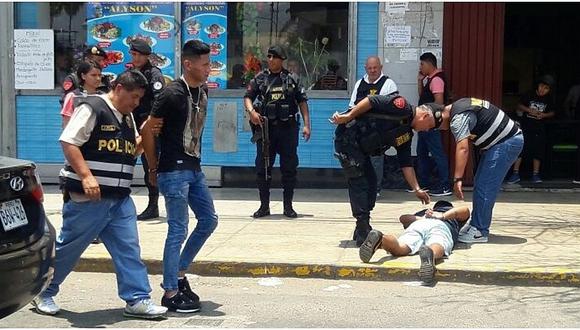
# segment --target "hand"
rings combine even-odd
[[[430,198],[429,194],[425,191],[421,189],[420,189],[415,192],[417,198],[421,200],[423,205],[424,204],[426,205],[430,203]]]
[[[257,125],[261,126],[264,119],[263,117],[259,115],[256,111],[251,111],[249,114],[251,123],[255,125]]]
[[[100,188],[98,183],[96,179],[93,175],[90,175],[86,177],[81,180],[84,193],[90,200],[100,200],[101,196]]]
[[[418,81],[422,81],[425,77],[421,72],[420,70],[417,75],[417,79]]]
[[[311,134],[311,132],[310,127],[306,126],[305,125],[302,131],[302,135],[304,139],[306,142],[309,141]]]
[[[337,112],[335,112],[329,120],[332,121],[330,122],[337,125],[346,123],[352,120],[351,115],[352,112],[349,112],[345,114],[340,114]]]
[[[462,189],[462,181],[458,181],[454,183],[454,192],[456,197],[461,200],[464,200],[464,195]]]
[[[434,209],[428,209],[425,214],[428,217],[432,218],[439,219],[443,220],[443,213],[441,212],[437,212],[432,210]]]

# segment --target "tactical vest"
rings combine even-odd
[[[63,89],[63,93],[60,98],[59,102],[62,108],[67,94],[81,88],[79,80],[75,73],[71,73],[64,78],[65,82],[68,78],[72,83],[71,87],[65,90]],[[101,78],[101,85],[97,89],[98,94],[108,93],[110,90],[111,83],[110,81],[110,77],[107,75],[103,75]]]
[[[286,121],[291,118],[295,117],[299,109],[295,98],[298,86],[297,82],[289,71],[284,69],[279,73],[279,77],[274,77],[271,82],[268,79],[270,75],[268,70],[264,70],[258,82],[258,87],[263,100],[259,100],[260,104],[258,106],[262,115],[267,117],[270,120],[277,120]],[[278,99],[273,99],[275,94]]]
[[[422,105],[422,104],[435,102],[435,98],[433,94],[430,89],[430,85],[433,78],[438,77],[443,80],[444,84],[444,105],[449,101],[449,94],[446,79],[444,72],[441,71],[437,73],[432,77],[427,77],[426,79],[427,81],[425,85],[422,90],[422,93],[419,98],[418,105]]]
[[[118,121],[113,111],[100,96],[88,96],[79,104],[88,104],[96,115],[96,123],[90,138],[85,144],[80,147],[81,152],[92,174],[99,184],[102,198],[121,198],[130,195],[130,186],[133,176],[133,172],[136,161],[134,154],[136,147],[136,139],[132,120],[130,115],[124,115],[122,123]],[[64,178],[64,187],[70,192],[84,193],[81,180],[70,165],[66,165],[59,175]]]
[[[451,113],[451,119],[456,115],[464,112],[471,111],[475,113],[477,118],[476,126],[471,130],[469,139],[473,141],[475,146],[483,150],[486,150],[499,143],[500,143],[513,136],[519,131],[519,126],[512,120],[500,109],[487,101],[474,98],[463,98],[453,103]]]
[[[357,90],[356,98],[354,104],[358,104],[361,100],[370,95],[379,95],[382,88],[389,76],[383,76],[375,83],[368,83],[362,78]]]

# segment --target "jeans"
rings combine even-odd
[[[57,295],[60,285],[75,266],[83,253],[96,236],[100,237],[111,256],[115,267],[119,297],[127,302],[150,298],[151,289],[148,281],[146,265],[141,260],[138,234],[136,222],[136,210],[132,199],[128,196],[124,198],[104,198],[98,201],[77,202],[70,200],[63,204],[63,224],[56,242],[56,258],[54,262],[55,273],[51,283],[41,296],[50,297]]]
[[[421,187],[425,187],[429,184],[432,167],[430,158],[429,157],[429,151],[431,156],[435,162],[439,179],[440,189],[449,189],[449,168],[447,156],[443,149],[441,138],[441,134],[439,130],[431,130],[426,132],[418,132],[417,153],[418,162],[417,167],[418,177]]]
[[[381,191],[382,185],[384,166],[384,160],[385,156],[386,155],[382,154],[379,156],[372,156],[371,158],[371,162],[375,172],[376,177],[376,181],[377,187],[376,192],[378,193]]]
[[[178,290],[178,272],[186,271],[206,241],[218,225],[218,217],[214,209],[213,201],[204,176],[203,172],[192,170],[177,170],[170,172],[162,172],[158,174],[158,184],[160,192],[164,196],[167,214],[168,231],[163,253],[163,288],[167,291]],[[188,211],[188,204],[194,213],[197,220],[197,225],[187,240],[182,250],[182,246],[188,233],[189,216]]]
[[[519,155],[522,150],[524,142],[524,138],[522,134],[518,134],[508,139],[501,143],[495,145],[483,153],[481,156],[474,181],[473,202],[473,208],[471,226],[475,227],[486,237],[489,233],[489,229],[492,219],[492,213],[495,202],[503,181],[508,171]]]

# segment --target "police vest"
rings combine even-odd
[[[65,77],[63,84],[63,93],[59,101],[62,108],[67,94],[76,90],[80,90],[81,88],[79,80],[76,74],[72,73]],[[110,90],[111,81],[110,83],[110,76],[104,74],[101,78],[101,85],[97,89],[98,94],[108,93]]]
[[[500,109],[487,101],[474,98],[463,98],[453,103],[451,113],[451,119],[456,115],[464,112],[471,111],[475,113],[477,118],[476,126],[471,130],[469,139],[473,141],[475,146],[483,150],[486,150],[495,145],[515,135],[519,130],[519,126],[512,120]]]
[[[432,77],[426,77],[426,83],[422,90],[422,94],[420,96],[419,100],[418,105],[422,105],[422,104],[435,102],[435,98],[433,94],[430,89],[430,85],[433,78],[438,77],[443,80],[444,84],[444,105],[449,101],[449,94],[445,74],[441,71],[437,73]]]
[[[149,86],[145,90],[144,96],[140,99],[140,103],[138,107],[133,111],[133,115],[135,119],[137,126],[140,127],[145,120],[149,114],[152,108],[154,100],[154,94],[152,89],[150,85],[154,77],[163,76],[161,70],[155,66],[151,65],[150,62],[147,62],[140,71],[146,78],[147,82]],[[155,86],[152,87],[155,88]]]
[[[351,144],[357,143],[359,148],[366,154],[371,155],[379,155],[390,147],[398,147],[411,142],[413,135],[411,126],[411,121],[413,114],[413,110],[403,97],[396,95],[377,95],[368,97],[374,107],[363,115],[347,124],[339,125],[335,133],[337,141],[344,141]]]
[[[358,104],[361,100],[370,95],[379,95],[380,91],[387,80],[389,76],[383,76],[375,83],[366,83],[365,79],[361,79],[360,83],[357,90],[356,98],[354,104]]]
[[[98,181],[102,197],[116,198],[127,197],[130,193],[130,186],[133,176],[133,172],[136,161],[135,155],[136,141],[132,117],[128,115],[123,116],[122,122],[118,121],[113,111],[101,97],[95,96],[87,96],[80,104],[88,104],[96,115],[96,124],[88,141],[79,148],[92,174]],[[82,181],[69,164],[60,172],[64,180],[66,189],[71,192],[83,193]]]
[[[284,69],[280,72],[279,77],[274,77],[269,81],[269,71],[265,70],[256,78],[259,90],[262,97],[261,104],[257,104],[261,114],[271,120],[280,120],[285,121],[296,116],[298,109],[298,105],[296,101],[296,94],[299,87],[296,80],[289,71]]]

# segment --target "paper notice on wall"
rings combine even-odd
[[[418,59],[418,49],[416,48],[403,48],[401,49],[400,50],[400,61],[417,61]]]
[[[394,44],[404,46],[410,45],[411,39],[411,26],[387,26],[385,33],[385,42],[390,45]]]
[[[237,152],[237,106],[236,102],[217,102],[214,104],[213,115],[214,132],[213,137],[213,152]]]
[[[437,48],[442,46],[441,45],[440,39],[434,38],[432,39],[427,39],[427,47]]]
[[[386,12],[391,13],[400,12],[404,12],[408,10],[408,2],[387,2],[386,5]]]
[[[47,29],[16,29],[14,32],[14,59],[15,89],[45,89],[50,90],[54,89],[54,79],[55,75],[54,68],[54,34],[53,30]]]

